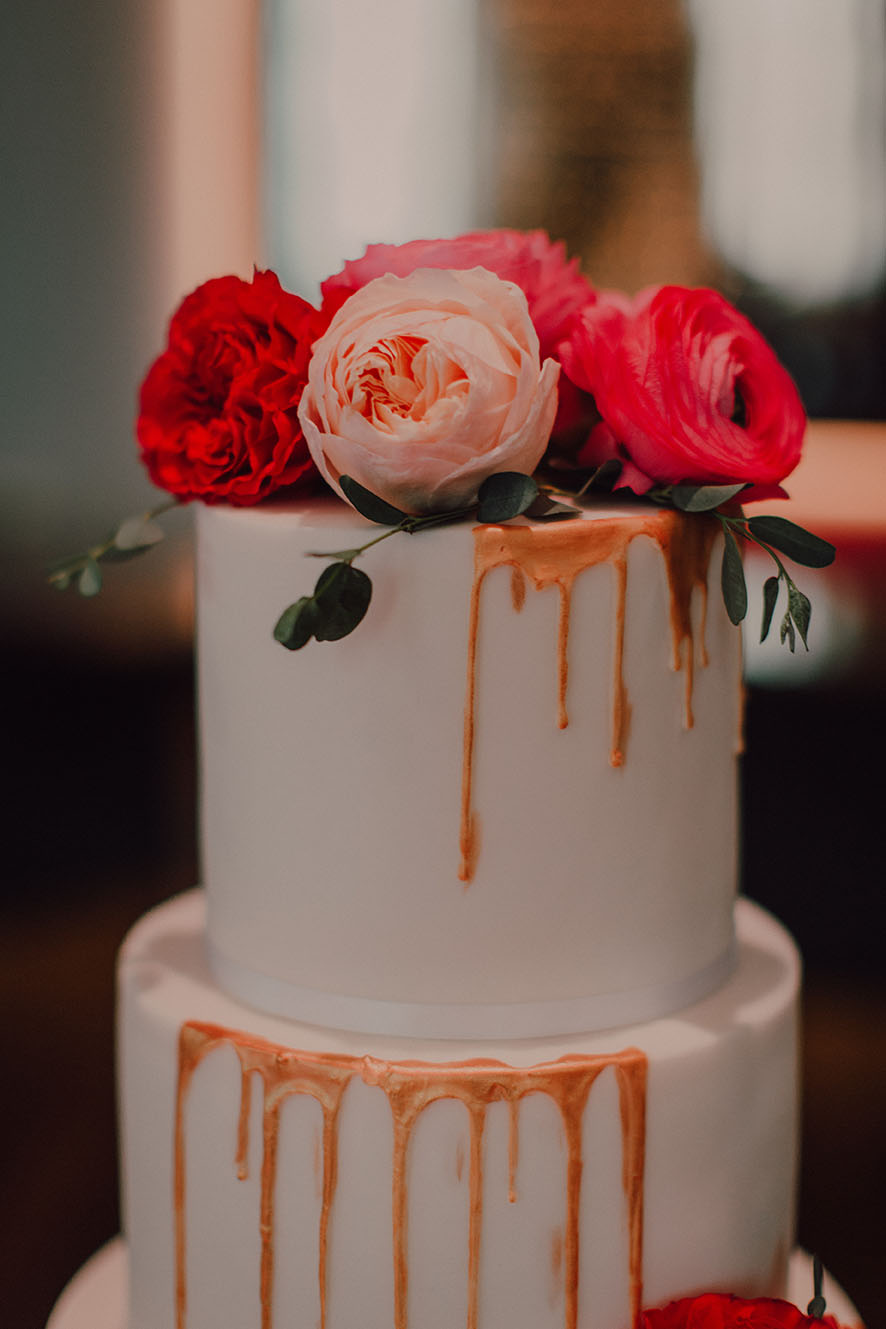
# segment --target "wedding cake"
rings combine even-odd
[[[736,541],[750,538],[775,554],[778,572],[764,590],[766,628],[785,580],[784,642],[806,641],[809,607],[778,554],[813,565],[828,561],[827,546],[778,518],[748,518],[737,504],[785,477],[798,458],[804,419],[792,384],[754,330],[715,293],[663,288],[635,300],[595,291],[545,236],[499,232],[391,249],[380,245],[325,284],[319,310],[285,293],[271,273],[208,283],[185,302],[143,390],[139,438],[152,477],[180,499],[197,501],[197,611],[204,888],[166,903],[138,923],[121,952],[119,1025],[123,1203],[129,1263],[129,1329],[454,1329],[623,1329],[673,1301],[712,1292],[743,1298],[784,1297],[795,1233],[798,955],[780,924],[736,894],[736,765],[743,735],[739,621],[747,604]],[[157,536],[152,519],[121,527],[120,547],[146,548]],[[101,550],[65,572],[92,591]]]

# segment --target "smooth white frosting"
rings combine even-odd
[[[791,939],[773,919],[745,901],[738,908],[739,963],[721,990],[670,1018],[595,1035],[513,1041],[458,1043],[358,1036],[302,1025],[255,1012],[218,991],[206,962],[203,895],[195,891],[159,908],[136,925],[122,952],[120,1030],[125,1229],[131,1251],[130,1329],[167,1329],[174,1324],[173,1148],[178,1036],[184,1020],[205,1021],[309,1052],[437,1062],[488,1056],[526,1067],[574,1054],[608,1054],[638,1046],[649,1059],[644,1216],[644,1305],[705,1289],[754,1295],[783,1292],[787,1256],[792,1247],[796,1148],[796,1008],[799,966]],[[249,1180],[238,1181],[234,1162],[241,1073],[232,1051],[221,1047],[198,1065],[186,1104],[187,1171],[188,1329],[238,1329],[258,1323],[260,1112],[253,1111]],[[483,1329],[563,1329],[562,1279],[551,1257],[563,1220],[565,1154],[562,1122],[544,1095],[534,1094],[521,1107],[516,1203],[507,1203],[508,1118],[504,1103],[489,1108],[484,1138],[485,1195],[479,1278]],[[388,1329],[392,1323],[391,1186],[392,1132],[390,1107],[382,1091],[359,1080],[347,1089],[339,1123],[339,1176],[330,1225],[328,1325]],[[409,1154],[410,1325],[418,1329],[449,1329],[464,1321],[468,1232],[467,1178],[469,1115],[458,1101],[434,1102],[421,1116]],[[602,1329],[624,1329],[627,1295],[619,1110],[614,1086],[603,1075],[584,1112],[579,1323]],[[281,1123],[275,1230],[275,1324],[316,1323],[319,1105],[305,1094],[286,1104]]]
[[[460,802],[473,538],[470,523],[387,539],[361,561],[375,583],[370,613],[351,637],[289,653],[271,638],[275,621],[286,605],[311,590],[324,563],[304,555],[358,545],[380,531],[339,503],[319,501],[290,508],[202,508],[198,514],[199,685],[202,746],[202,845],[217,979],[253,1005],[270,1004],[296,1017],[379,1027],[370,1014],[390,1003],[413,1010],[410,1032],[466,1035],[474,1021],[456,1007],[489,1007],[478,1027],[508,1038],[527,1031],[502,1012],[513,1003],[534,1009],[536,1033],[661,1013],[721,979],[730,961],[736,859],[736,750],[739,732],[739,639],[722,609],[714,555],[705,635],[711,664],[695,670],[694,729],[684,728],[684,677],[671,669],[669,589],[660,549],[643,535],[628,552],[624,674],[632,712],[625,765],[610,767],[615,617],[614,574],[606,564],[583,573],[574,582],[569,643],[568,729],[557,728],[557,589],[529,590],[521,613],[512,608],[509,568],[494,569],[483,584],[478,642],[474,803],[480,828],[477,874],[467,887],[458,879]],[[449,1026],[421,1015],[436,1005],[456,1012]],[[660,994],[645,1009],[633,994]]]

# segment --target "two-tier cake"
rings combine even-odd
[[[781,925],[745,900],[736,904],[736,762],[741,743],[739,536],[818,562],[822,544],[733,506],[744,485],[777,483],[798,456],[803,417],[789,380],[746,322],[714,294],[663,289],[636,302],[598,295],[542,236],[493,235],[373,252],[326,284],[319,312],[283,292],[270,274],[211,283],[186,301],[143,391],[140,440],[153,476],[183,499],[199,498],[197,592],[204,889],[164,904],[137,925],[121,953],[120,1028],[123,1199],[130,1268],[129,1329],[455,1329],[627,1329],[644,1310],[709,1291],[747,1298],[784,1296],[794,1236],[798,958]],[[782,639],[806,638],[808,606],[778,557],[764,612],[771,621],[782,579],[789,589]],[[337,493],[305,493],[319,471]]]

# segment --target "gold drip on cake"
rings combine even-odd
[[[318,1284],[321,1326],[326,1326],[328,1234],[338,1172],[338,1115],[345,1089],[355,1076],[386,1094],[393,1119],[392,1190],[392,1234],[395,1329],[407,1329],[409,1285],[408,1218],[408,1155],[415,1124],[429,1103],[448,1098],[462,1102],[468,1112],[470,1134],[467,1329],[480,1329],[478,1317],[484,1185],[484,1135],[489,1105],[503,1101],[510,1107],[508,1201],[516,1201],[519,1103],[527,1094],[544,1093],[555,1103],[561,1116],[567,1148],[567,1168],[561,1253],[564,1300],[564,1329],[576,1329],[578,1318],[581,1183],[583,1170],[583,1117],[591,1089],[602,1072],[612,1068],[618,1086],[624,1185],[628,1230],[628,1281],[632,1322],[638,1320],[642,1291],[643,1190],[647,1057],[633,1047],[611,1055],[571,1056],[521,1069],[489,1058],[447,1063],[391,1062],[373,1058],[298,1051],[216,1025],[188,1022],[181,1027],[175,1129],[174,1182],[176,1250],[176,1329],[187,1329],[186,1245],[186,1160],[185,1105],[194,1072],[205,1056],[222,1045],[232,1047],[240,1061],[241,1081],[235,1160],[238,1178],[247,1176],[247,1146],[251,1076],[256,1073],[264,1086],[260,1209],[261,1255],[260,1288],[262,1329],[271,1329],[274,1264],[274,1200],[280,1108],[288,1096],[307,1093],[320,1103],[323,1113],[323,1191],[319,1238]]]
[[[567,728],[568,650],[572,593],[576,577],[591,568],[609,562],[615,575],[612,710],[609,764],[619,768],[624,762],[631,711],[624,675],[624,651],[628,547],[640,535],[653,539],[662,553],[669,594],[669,613],[673,670],[685,673],[684,722],[687,729],[693,726],[692,702],[696,649],[702,666],[707,664],[704,634],[707,599],[707,573],[718,522],[696,514],[689,518],[671,509],[662,508],[640,513],[558,523],[518,525],[481,525],[474,529],[474,573],[470,599],[462,777],[459,879],[468,883],[473,877],[478,854],[476,813],[473,807],[473,763],[476,735],[476,667],[482,585],[489,571],[501,566],[510,566],[512,603],[518,612],[523,606],[526,579],[539,591],[556,585],[559,595],[557,642],[557,726]],[[702,604],[698,630],[693,627],[691,608],[694,589],[700,590]]]

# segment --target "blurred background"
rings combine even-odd
[[[140,472],[131,435],[138,387],[179,298],[207,277],[270,264],[289,287],[314,298],[319,280],[372,241],[443,235],[486,224],[545,229],[567,243],[595,284],[634,290],[655,282],[717,285],[758,322],[794,374],[815,425],[785,513],[840,545],[834,569],[804,577],[815,606],[809,657],[747,643],[748,721],[744,765],[744,890],[777,912],[799,939],[806,961],[803,1154],[798,1233],[852,1293],[870,1329],[885,1325],[886,987],[884,983],[883,748],[886,731],[886,373],[886,6],[879,0],[433,0],[32,0],[4,12],[2,165],[3,393],[0,511],[2,657],[7,788],[0,956],[4,1254],[0,1306],[10,1327],[40,1329],[66,1278],[118,1227],[112,1045],[114,955],[127,927],[146,907],[196,882],[189,515],[172,513],[168,540],[145,560],[110,572],[102,595],[91,602],[47,589],[43,569],[159,499]]]

